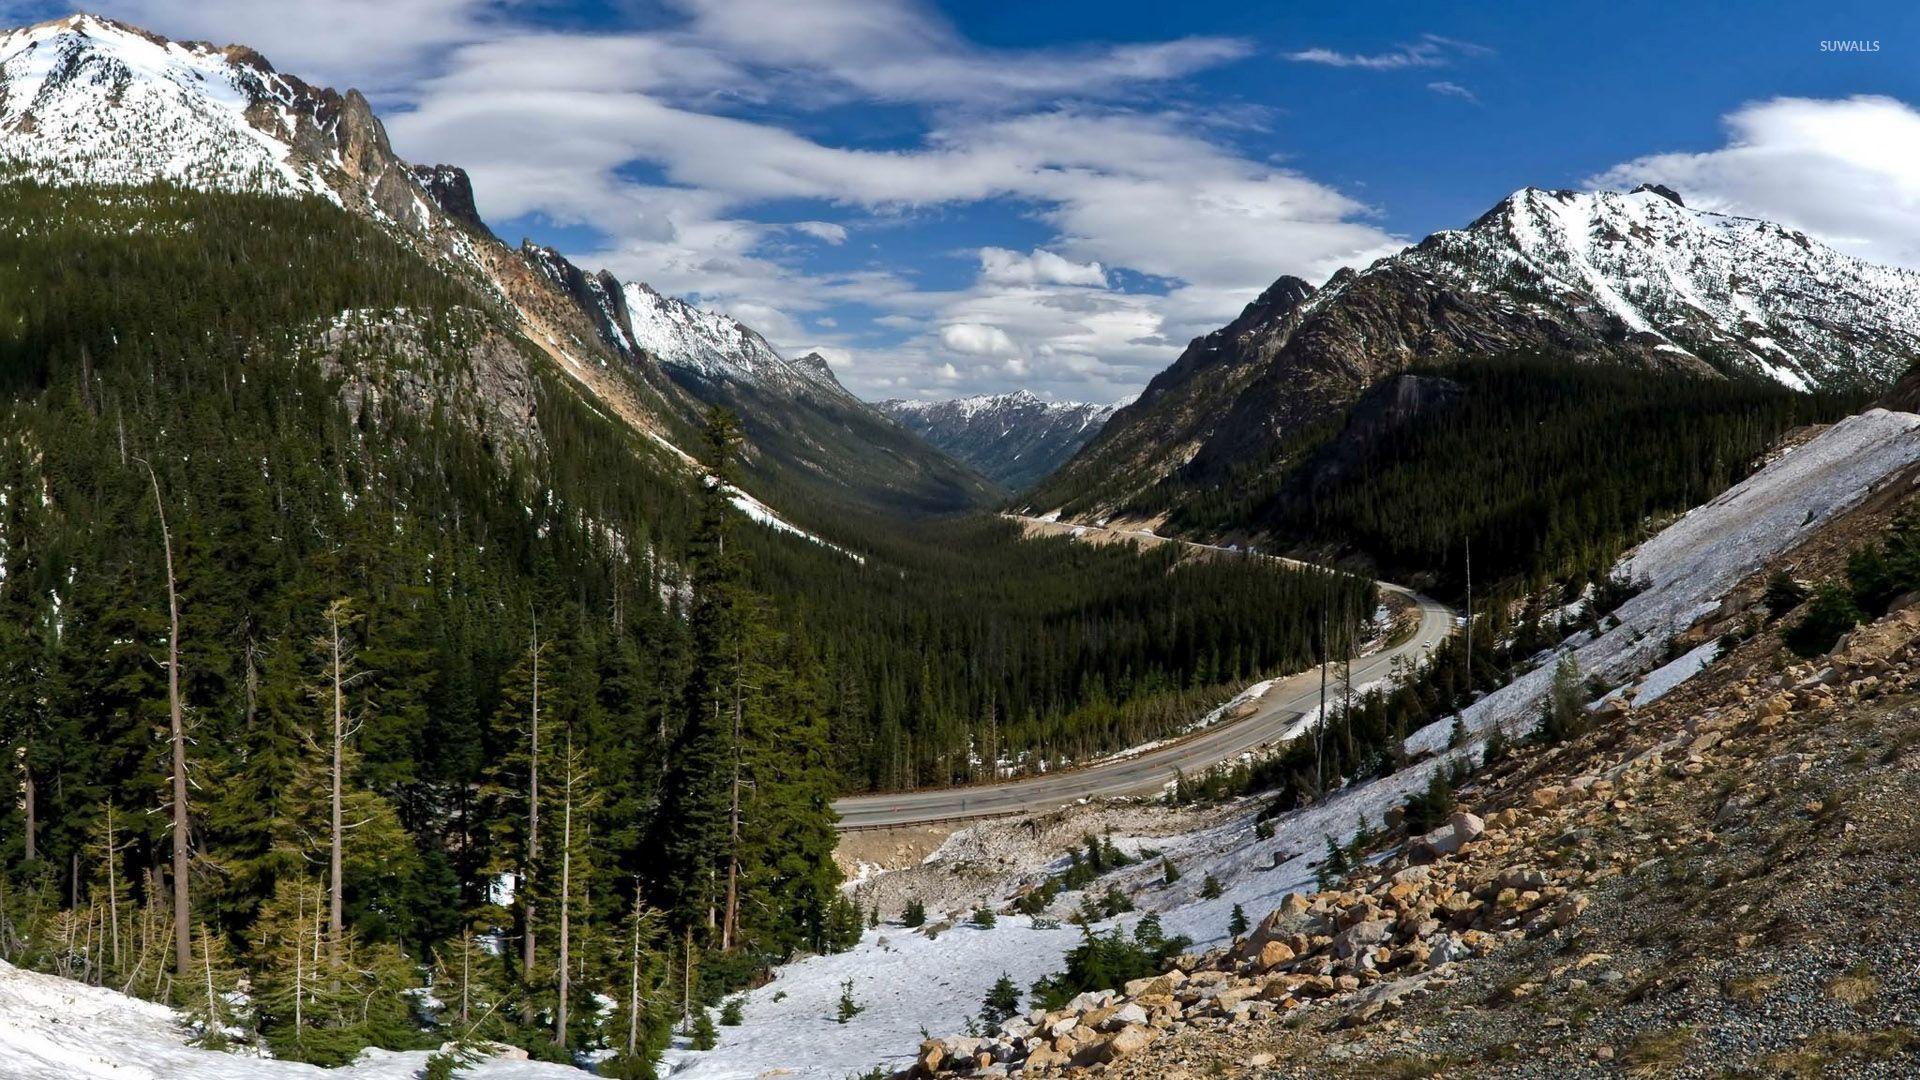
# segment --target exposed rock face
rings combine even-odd
[[[589,275],[554,249],[525,240],[520,249],[521,257],[572,301],[588,319],[602,343],[625,359],[638,360],[642,351],[634,340],[620,282],[608,270]]]
[[[1866,264],[1775,224],[1687,209],[1674,192],[1645,185],[1633,193],[1520,190],[1462,230],[1442,232],[1361,271],[1341,270],[1316,292],[1297,279],[1283,278],[1229,326],[1197,340],[1035,497],[1043,504],[1088,511],[1119,506],[1159,484],[1175,490],[1217,482],[1229,469],[1280,454],[1370,388],[1414,365],[1525,351],[1701,374],[1757,376],[1806,390],[1888,386],[1920,356],[1920,273]]]
[[[451,217],[477,229],[487,229],[477,210],[470,178],[464,169],[451,165],[439,164],[435,165],[411,165],[411,170],[416,180],[426,193],[441,210]]]
[[[309,345],[323,373],[340,379],[339,393],[351,415],[381,417],[394,413],[425,419],[440,407],[450,415],[467,417],[503,464],[515,456],[537,456],[545,450],[545,436],[538,423],[537,402],[528,349],[518,338],[503,332],[479,311],[459,313],[445,326],[431,331],[418,316],[402,310],[345,311],[318,329]],[[430,332],[447,334],[451,348],[429,344]]]
[[[1115,406],[1073,402],[1047,402],[1023,390],[1008,394],[979,396],[938,402],[890,400],[877,405],[882,412],[948,454],[968,464],[1009,491],[1020,492],[1047,476],[1096,434],[1114,412]]]

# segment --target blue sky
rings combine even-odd
[[[860,395],[941,397],[1025,387],[1058,398],[1110,400],[1137,389],[1195,336],[1220,325],[1282,272],[1314,280],[1473,218],[1515,188],[1670,182],[1695,205],[1783,220],[1861,257],[1920,266],[1920,37],[1920,10],[1900,4],[1741,5],[1737,15],[1688,4],[1251,4],[1221,0],[939,4],[897,0],[332,0],[106,0],[96,8],[171,35],[244,42],[312,82],[367,89],[404,156],[468,167],[482,211],[508,241],[531,235],[578,260],[736,314],[791,354],[817,347]],[[16,15],[48,13],[46,3],[0,3]],[[1875,52],[1822,49],[1838,41],[1878,43]]]

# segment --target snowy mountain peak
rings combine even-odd
[[[1023,389],[999,395],[982,395],[944,401],[891,400],[876,406],[906,428],[1010,490],[1023,490],[1044,477],[1093,437],[1116,410],[1116,406],[1074,402],[1048,402]]]
[[[787,390],[827,388],[844,393],[821,357],[810,353],[811,363],[785,360],[762,335],[730,316],[695,306],[677,298],[665,296],[643,282],[627,283],[623,293],[633,344],[663,363],[709,380],[743,382]]]
[[[1577,317],[1613,325],[1620,335],[1678,358],[1696,358],[1724,372],[1760,374],[1799,389],[1886,385],[1920,356],[1920,273],[1856,260],[1776,223],[1687,208],[1672,190],[1644,184],[1631,192],[1521,189],[1463,230],[1442,232],[1364,272],[1361,279],[1390,263],[1477,293],[1504,293],[1522,312],[1570,308]]]
[[[76,182],[141,182],[165,178],[194,186],[291,194],[331,194],[330,188],[317,174],[317,163],[298,161],[291,142],[298,125],[292,107],[314,94],[309,87],[278,75],[253,53],[164,40],[124,24],[85,13],[0,34],[0,154],[49,180]]]
[[[164,180],[199,189],[325,198],[416,234],[433,232],[456,219],[462,227],[480,224],[464,172],[450,166],[414,167],[394,156],[384,129],[362,94],[316,87],[276,70],[262,55],[245,46],[173,41],[115,20],[81,14],[0,33],[0,160],[46,183],[138,184]]]
[[[811,351],[802,356],[790,361],[790,366],[821,386],[838,392],[846,393],[833,372],[829,361],[817,351]]]

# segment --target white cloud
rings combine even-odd
[[[792,226],[795,230],[832,245],[843,244],[849,232],[843,225],[823,221],[800,221]]]
[[[1107,287],[1107,275],[1098,262],[1076,263],[1044,249],[1037,248],[1026,254],[998,247],[985,247],[979,251],[982,279],[993,283],[1021,285],[1047,284]]]
[[[1474,92],[1466,87],[1454,82],[1442,80],[1427,83],[1427,89],[1437,95],[1454,97],[1476,105],[1480,104],[1480,100]]]
[[[1001,104],[1056,95],[1097,96],[1140,83],[1172,79],[1249,54],[1249,44],[1233,38],[1195,37],[1150,44],[1014,51],[985,49],[968,42],[934,12],[907,0],[700,0],[674,0],[691,18],[691,33],[764,64],[809,69],[865,95],[891,100]]]
[[[1316,47],[1284,54],[1289,60],[1326,66],[1377,71],[1443,67],[1462,56],[1484,55],[1492,51],[1477,44],[1432,34],[1425,34],[1415,42],[1398,45],[1386,52],[1370,54],[1351,53]]]
[[[1017,349],[1009,336],[997,326],[974,323],[954,323],[941,327],[940,341],[947,348],[959,353],[977,356],[1002,356],[1015,353]]]
[[[1727,145],[1707,152],[1656,154],[1615,166],[1588,181],[1595,186],[1625,187],[1644,182],[1660,182],[1679,191],[1689,206],[1769,219],[1804,231],[1841,250],[1873,261],[1920,268],[1920,111],[1902,101],[1877,95],[1833,100],[1778,98],[1746,105],[1726,117]]]

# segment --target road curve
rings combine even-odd
[[[1091,797],[1158,793],[1178,772],[1194,774],[1274,741],[1297,720],[1317,706],[1320,686],[1319,667],[1274,681],[1254,713],[1236,721],[1218,723],[1188,737],[1130,756],[1064,772],[991,784],[843,798],[834,803],[842,831],[905,826],[936,821],[1008,815],[1046,810]],[[1398,585],[1380,581],[1379,588],[1408,597],[1419,606],[1419,626],[1408,639],[1377,653],[1352,659],[1352,678],[1356,687],[1388,677],[1397,661],[1415,661],[1437,646],[1453,630],[1455,613],[1436,601]]]

